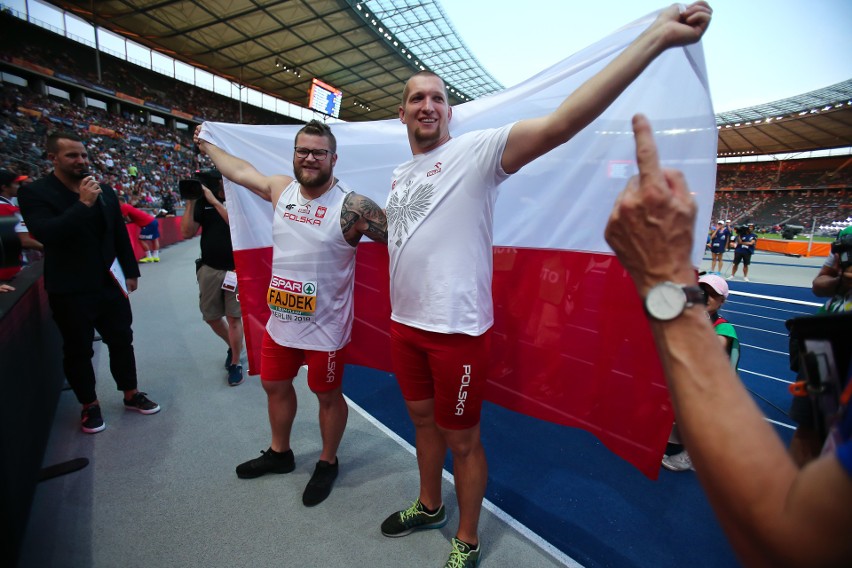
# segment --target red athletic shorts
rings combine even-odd
[[[305,350],[287,347],[277,344],[266,331],[262,340],[261,354],[261,381],[282,381],[294,379],[301,365],[308,364],[308,384],[311,391],[316,393],[334,390],[342,385],[343,372],[345,363],[346,347],[332,352]]]
[[[479,423],[489,364],[491,336],[490,329],[480,336],[438,333],[422,330],[391,321],[391,354],[393,367],[404,399],[408,401],[435,400],[435,421],[441,428],[458,430],[470,428]]]

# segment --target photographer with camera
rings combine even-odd
[[[214,169],[198,170],[193,179],[181,180],[179,184],[180,194],[187,204],[181,222],[181,233],[186,240],[195,236],[201,227],[202,231],[200,247],[202,256],[196,260],[196,274],[200,292],[199,303],[203,319],[210,327],[228,346],[225,364],[228,375],[227,379],[229,386],[238,386],[244,379],[240,359],[243,343],[243,331],[242,316],[236,288],[237,284],[228,216],[221,173]]]
[[[639,114],[633,120],[639,173],[618,197],[605,232],[606,239],[633,280],[645,308],[669,388],[679,429],[685,438],[698,477],[727,536],[744,567],[848,567],[852,552],[852,415],[842,408],[832,436],[833,443],[820,457],[801,469],[791,460],[780,439],[735,374],[702,305],[691,258],[696,207],[681,172],[661,169],[649,122]],[[675,235],[659,227],[675,227]]]
[[[831,246],[831,252],[812,283],[812,291],[815,296],[827,299],[824,305],[819,309],[818,314],[832,314],[852,312],[852,227],[847,227],[839,233],[836,240]],[[802,390],[799,396],[794,396],[791,403],[789,414],[797,426],[790,444],[790,454],[799,466],[803,466],[818,456],[825,441],[825,431],[819,425],[813,402]],[[791,335],[790,348],[791,371],[797,371],[797,384],[805,384],[805,369],[801,368],[797,344]]]
[[[743,280],[749,282],[748,274],[750,262],[756,246],[757,236],[754,232],[754,224],[751,223],[746,226],[741,226],[736,229],[737,236],[735,240],[736,244],[733,262],[732,274],[727,278],[730,280],[735,278],[740,262],[743,264]]]
[[[835,241],[831,246],[831,251],[817,276],[812,283],[812,291],[816,296],[830,298],[822,310],[829,312],[852,311],[852,307],[849,304],[852,287],[852,227],[845,227],[838,235]]]

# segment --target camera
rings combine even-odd
[[[741,225],[743,226],[736,227],[735,230],[736,234],[741,236],[750,233],[749,226],[745,225]]]
[[[215,193],[219,192],[220,186],[223,178],[221,173],[215,168],[196,170],[193,178],[180,180],[178,187],[179,193],[182,199],[186,200],[190,199],[195,200],[203,198],[202,184]]]
[[[839,258],[839,264],[840,270],[844,270],[850,266],[852,266],[852,234],[847,234],[843,235],[838,235],[836,241],[831,244],[830,251]]]

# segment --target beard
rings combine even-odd
[[[66,167],[58,168],[61,172],[70,178],[77,180],[81,180],[91,175],[91,173],[88,165],[84,165],[82,166],[70,166]]]
[[[317,188],[325,186],[329,181],[332,175],[331,170],[327,171],[321,169],[304,171],[306,170],[302,166],[296,165],[294,168],[295,178],[304,188]]]
[[[424,133],[419,127],[414,129],[414,138],[421,146],[430,145],[438,142],[442,138],[444,131],[440,127],[428,133]]]

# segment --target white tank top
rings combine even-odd
[[[340,220],[343,201],[351,191],[339,182],[318,198],[306,202],[301,195],[299,182],[293,181],[283,192],[276,206],[272,223],[273,243],[272,278],[266,295],[271,314],[266,328],[275,343],[294,348],[319,351],[334,351],[346,345],[350,340],[353,317],[353,292],[356,248],[344,240]]]

